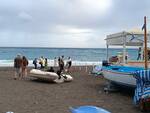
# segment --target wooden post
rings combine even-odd
[[[146,21],[146,15],[144,18],[144,41],[145,47],[144,52],[145,50],[144,54],[145,53],[144,55],[145,59],[145,69],[149,68],[148,67],[147,62],[147,34]]]
[[[125,65],[126,61],[126,36],[124,32],[123,43],[123,65]]]
[[[106,53],[107,57],[106,55],[107,61],[109,61],[109,56],[108,53],[109,55],[108,50],[109,47],[107,43],[107,46]]]

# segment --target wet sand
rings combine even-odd
[[[103,91],[103,89],[106,84],[106,80],[102,77],[89,75],[90,68],[87,69],[89,71],[85,72],[86,68],[84,67],[79,67],[73,68],[71,74],[74,78],[74,81],[66,83],[59,84],[51,83],[45,83],[33,80],[28,79],[26,80],[13,80],[13,75],[14,73],[13,68],[7,68],[9,67],[2,68],[1,66],[0,71],[0,111],[1,113],[5,113],[8,111],[12,111],[15,113],[70,113],[69,108],[70,107],[74,107],[84,105],[92,105],[104,108],[113,113],[141,113],[139,109],[134,106],[133,105],[133,97],[132,99],[133,94],[132,93],[128,93],[128,89],[127,91],[111,93],[107,94]]]

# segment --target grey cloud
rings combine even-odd
[[[124,25],[128,23],[131,24],[136,24],[143,15],[143,12],[148,12],[149,10],[148,4],[150,4],[149,0],[142,1],[138,4],[136,0],[124,1],[114,0],[113,3],[113,8],[105,15],[100,16],[98,11],[97,15],[93,15],[88,12],[83,11],[78,6],[77,1],[79,0],[74,1],[64,0],[60,1],[52,0],[38,0],[38,2],[34,0],[28,1],[30,0],[27,0],[23,2],[18,0],[14,0],[14,2],[10,2],[10,0],[6,0],[3,4],[2,2],[0,3],[5,5],[4,6],[0,8],[1,15],[3,18],[3,22],[1,19],[2,26],[4,26],[4,28],[11,28],[8,24],[14,27],[12,29],[18,26],[17,30],[22,28],[25,27],[30,30],[32,31],[37,30],[38,32],[38,29],[42,31],[46,30],[50,27],[61,24],[63,25],[74,26],[84,28],[106,28],[110,27],[114,25],[118,25],[118,27],[122,24]],[[32,22],[28,21],[27,22],[22,19],[18,18],[18,15],[23,12],[24,12],[32,17],[33,18]]]
[[[121,30],[134,27],[135,26],[141,26],[143,23],[143,16],[145,15],[149,16],[150,8],[149,9],[150,0],[112,0],[112,6],[104,15],[99,12],[95,12],[91,9],[87,7],[83,8],[81,6],[81,0],[4,0],[0,0],[0,32],[0,36],[7,37],[8,41],[11,33],[20,39],[18,43],[26,39],[27,37],[34,40],[35,38],[38,39],[35,43],[30,42],[31,45],[35,45],[39,42],[41,42],[41,39],[36,37],[45,37],[45,39],[51,38],[52,42],[54,43],[58,42],[61,37],[67,37],[69,40],[69,37],[76,37],[75,34],[79,34],[81,33],[75,33],[70,34],[66,32],[59,32],[56,26],[62,25],[67,26],[71,28],[88,29],[92,29],[92,32],[86,32],[82,33],[82,35],[78,35],[78,37],[87,37],[86,43],[91,43],[90,45],[94,47],[95,41],[101,40],[102,41],[108,33],[110,33]],[[1,35],[5,33],[10,35]],[[29,43],[29,42],[25,41],[23,42]],[[49,45],[44,43],[42,44]],[[15,46],[15,41],[14,44]]]

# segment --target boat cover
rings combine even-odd
[[[138,71],[134,73],[133,74],[136,79],[136,86],[134,98],[134,102],[136,105],[139,104],[141,98],[142,99],[150,98],[150,70],[140,70],[142,71]]]
[[[110,66],[104,66],[103,65],[102,70],[109,70],[115,72],[113,71],[118,72],[119,72],[131,74],[138,71],[145,69],[141,67],[124,66],[112,65]]]

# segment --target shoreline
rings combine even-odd
[[[72,66],[88,66],[101,65],[102,63],[102,61],[96,61],[98,62],[94,61],[72,61]],[[13,67],[13,60],[0,60],[0,67]],[[54,60],[50,60],[49,62],[48,60],[48,66],[54,66]],[[27,66],[31,67],[34,67],[33,62],[33,60],[29,60],[29,65]],[[38,66],[39,67],[40,67],[39,63]],[[66,65],[66,60],[65,63]]]

